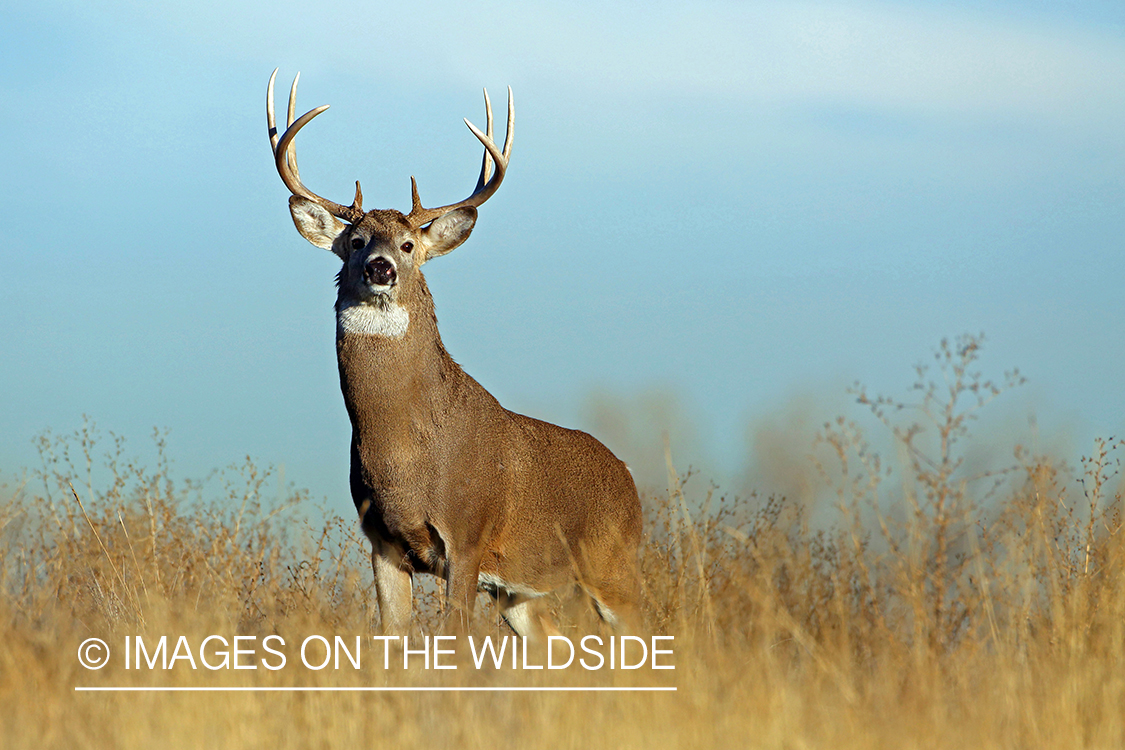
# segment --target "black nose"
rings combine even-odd
[[[385,257],[380,256],[369,259],[364,269],[365,277],[368,283],[376,285],[385,286],[392,284],[395,280],[397,275],[396,270],[392,262]]]

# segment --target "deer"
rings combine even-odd
[[[381,631],[389,635],[405,635],[411,627],[414,573],[431,574],[445,580],[445,629],[465,634],[480,590],[495,598],[500,616],[517,635],[536,641],[553,628],[542,610],[545,595],[570,590],[587,599],[603,622],[616,629],[637,629],[641,586],[638,565],[643,510],[628,467],[593,436],[510,411],[458,365],[442,345],[432,297],[421,268],[426,262],[451,252],[467,240],[477,220],[478,210],[499,188],[507,171],[513,138],[514,104],[509,86],[506,134],[502,150],[494,143],[492,107],[485,89],[486,131],[464,121],[485,149],[477,185],[467,199],[435,208],[422,207],[416,179],[411,177],[412,208],[406,214],[394,209],[364,210],[359,180],[350,206],[338,204],[313,193],[301,182],[294,143],[297,133],[329,106],[318,107],[294,119],[298,72],[290,89],[286,129],[279,134],[274,115],[275,68],[267,89],[268,130],[277,171],[288,192],[290,213],[297,230],[309,243],[334,253],[343,264],[337,276],[336,345],[340,385],[351,426],[350,489],[371,554]]]

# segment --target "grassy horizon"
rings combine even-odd
[[[185,636],[196,645],[209,635],[282,636],[290,646],[313,634],[369,639],[377,623],[367,545],[353,517],[313,507],[300,490],[275,491],[271,473],[248,460],[199,483],[173,478],[159,433],[156,459],[145,465],[126,456],[121,438],[101,439],[89,424],[72,436],[43,436],[43,465],[0,501],[0,740],[4,747],[198,746],[299,747],[364,743],[480,747],[512,742],[529,746],[606,747],[1125,747],[1125,538],[1122,515],[1121,440],[1104,439],[1077,461],[1012,445],[1006,453],[973,440],[978,417],[1022,379],[1016,371],[994,381],[979,374],[980,337],[942,341],[928,367],[918,366],[906,399],[876,395],[857,384],[851,393],[876,429],[847,416],[825,421],[806,457],[792,461],[795,485],[815,477],[819,498],[724,494],[696,474],[678,472],[667,453],[668,490],[645,493],[646,533],[640,559],[645,583],[645,635],[673,635],[675,671],[477,669],[385,671],[366,659],[364,669],[192,670],[182,661],[170,670],[124,670],[118,653],[104,671],[85,671],[74,656],[85,638],[100,637],[116,648],[126,636]],[[205,686],[676,686],[675,693],[450,693],[86,694],[72,688],[95,684]],[[583,607],[557,599],[554,610],[564,635],[607,635]],[[432,580],[416,589],[417,633],[436,633],[442,601]],[[507,635],[483,594],[471,631],[478,637]]]

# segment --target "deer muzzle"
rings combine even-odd
[[[367,261],[364,267],[364,276],[365,280],[369,285],[376,286],[390,286],[394,284],[397,277],[397,271],[395,265],[391,260],[384,256],[375,256]]]

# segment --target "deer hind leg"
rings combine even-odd
[[[504,608],[502,604],[502,615],[517,634],[534,642],[542,642],[546,636],[557,636],[561,634],[544,611],[541,600],[537,597],[522,597],[518,595],[507,595],[513,603]]]
[[[518,636],[525,638],[534,643],[545,642],[547,636],[562,635],[546,615],[540,597],[522,595],[508,591],[500,590],[496,596],[501,616]]]
[[[403,553],[397,546],[382,540],[373,540],[371,557],[376,586],[376,591],[381,621],[381,632],[386,635],[407,635],[410,627],[412,604],[412,570],[408,561]]]
[[[607,604],[597,596],[591,596],[594,608],[600,619],[616,631],[623,634],[636,634],[639,628],[640,618],[636,605],[630,602],[619,602],[612,606]]]
[[[596,612],[600,619],[619,633],[632,634],[639,632],[641,626],[640,599],[640,579],[636,572],[631,570],[624,570],[606,578],[596,589],[587,589]]]

